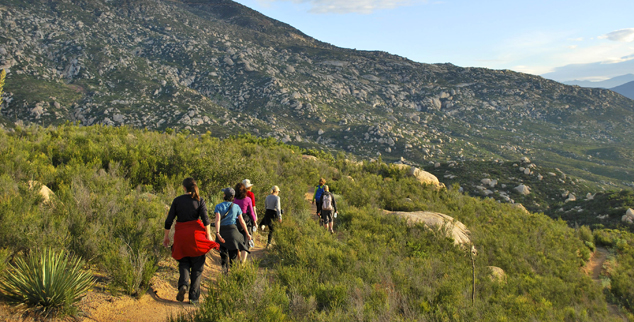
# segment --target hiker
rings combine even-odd
[[[324,186],[326,182],[325,178],[320,178],[318,185],[318,186],[315,187],[315,190],[314,195],[312,201],[313,204],[317,201],[316,207],[317,209],[316,215],[319,216],[321,211],[321,203],[318,202],[320,199],[324,191]]]
[[[254,226],[256,226],[257,220],[253,206],[252,199],[247,196],[247,189],[243,183],[238,183],[235,187],[236,196],[235,196],[234,203],[239,206],[242,212],[242,217],[246,224],[247,230],[243,230],[238,227],[244,238],[246,240],[247,236],[247,232],[252,234]],[[242,251],[240,255],[241,261],[244,263],[247,257],[247,251]],[[249,248],[253,247],[253,240],[250,240],[247,246]]]
[[[184,301],[184,297],[189,287],[189,300],[193,305],[199,301],[201,278],[205,263],[206,255],[212,248],[219,249],[219,245],[211,237],[210,221],[204,199],[200,198],[199,190],[196,181],[192,178],[187,178],[182,182],[185,194],[173,199],[164,227],[165,228],[163,245],[168,248],[170,243],[169,235],[171,226],[176,218],[174,241],[172,248],[172,257],[178,261],[180,277],[178,283],[178,294],[176,298],[180,302]]]
[[[252,205],[254,209],[255,218],[257,223],[257,213],[255,197],[253,191],[252,193],[252,189],[253,185],[249,179],[245,179],[241,182],[243,183],[247,190],[247,197],[249,197],[252,201]],[[253,226],[257,229],[257,225]]]
[[[265,206],[266,210],[264,218],[261,222],[260,226],[268,226],[269,230],[267,245],[267,249],[270,245],[274,231],[275,221],[278,220],[281,224],[282,220],[282,215],[281,204],[279,194],[280,190],[278,186],[273,186],[271,190],[271,194],[265,198]],[[265,228],[261,227],[262,231]]]
[[[323,187],[324,191],[318,203],[321,207],[321,220],[325,226],[325,228],[329,230],[334,235],[333,225],[334,227],[334,220],[333,216],[337,211],[336,202],[333,194],[329,191],[329,187],[326,185]]]
[[[238,256],[240,251],[249,252],[247,244],[251,237],[245,222],[242,216],[242,211],[240,207],[234,203],[235,190],[229,187],[221,190],[224,194],[224,202],[216,205],[215,210],[216,240],[220,245],[221,263],[224,273],[228,273],[230,267]],[[239,223],[245,235],[241,234],[236,225]]]

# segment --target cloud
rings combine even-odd
[[[276,1],[287,1],[300,4],[307,4],[311,7],[310,12],[313,13],[336,13],[340,14],[353,13],[369,14],[378,10],[391,9],[403,6],[408,6],[420,3],[427,3],[429,0],[260,0],[260,2],[268,3]]]
[[[604,35],[597,37],[600,39],[608,39],[612,41],[623,42],[634,42],[634,28],[627,28],[625,29],[617,30]]]

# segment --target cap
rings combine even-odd
[[[231,197],[235,196],[235,190],[233,188],[230,187],[222,189],[222,193],[223,192],[225,196],[231,196]]]
[[[244,179],[242,182],[245,187],[248,188],[252,187],[253,185],[249,179]]]
[[[276,192],[280,191],[279,187],[277,186],[273,186],[271,189],[272,192]]]

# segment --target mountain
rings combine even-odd
[[[631,161],[634,109],[633,101],[608,90],[568,86],[540,77],[506,70],[460,67],[450,64],[421,64],[387,53],[338,48],[312,38],[296,29],[229,0],[168,1],[164,0],[113,0],[57,1],[14,0],[0,5],[0,65],[9,69],[2,115],[4,123],[58,125],[70,121],[84,124],[125,125],[140,128],[164,130],[170,128],[223,137],[241,132],[272,138],[302,147],[348,152],[365,157],[382,157],[385,161],[424,164],[452,161],[471,162],[496,159],[517,160],[525,155],[539,161],[542,166],[561,169],[567,173],[599,183],[606,188],[634,185],[634,168]]]
[[[565,84],[570,85],[575,85],[583,87],[596,88],[611,88],[619,86],[624,84],[630,82],[634,81],[634,74],[627,74],[612,78],[607,80],[594,82],[594,81],[575,80],[562,82]]]
[[[634,73],[634,59],[631,57],[623,57],[622,61],[614,62],[609,61],[584,64],[572,64],[556,68],[551,72],[540,75],[546,78],[562,82],[570,80],[574,80],[598,78],[611,78],[621,76],[621,75]]]
[[[629,98],[634,99],[634,81],[632,81],[625,84],[612,88],[612,90],[624,96]]]

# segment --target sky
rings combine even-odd
[[[544,76],[560,81],[575,79],[600,80],[634,72],[630,59],[634,61],[634,0],[605,0],[601,1],[581,0],[521,0],[334,0],[238,0],[236,1],[268,16],[286,23],[317,39],[341,47],[363,50],[382,50],[424,63],[451,63],[461,66],[507,69]],[[596,65],[606,65],[606,71],[602,72]],[[566,73],[558,73],[565,66]],[[585,69],[591,63],[595,68]]]

